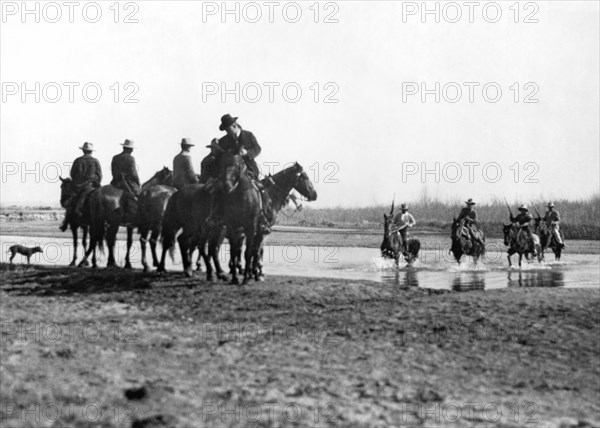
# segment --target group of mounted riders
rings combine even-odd
[[[557,259],[560,259],[560,253],[565,246],[560,227],[560,215],[553,202],[549,202],[543,218],[536,210],[537,218],[533,217],[527,206],[523,204],[518,207],[519,213],[514,217],[509,206],[510,224],[504,226],[504,241],[508,248],[508,259],[510,265],[513,253],[519,253],[520,257],[530,255],[541,260],[545,248],[550,247],[554,250]],[[385,225],[384,238],[381,248],[383,256],[395,258],[397,262],[401,253],[409,264],[416,259],[420,246],[418,240],[409,238],[407,233],[409,228],[415,227],[416,222],[413,215],[409,212],[406,204],[401,204],[401,212],[394,216],[394,203],[389,215],[384,214]],[[478,223],[478,218],[473,199],[469,198],[452,224],[452,245],[450,250],[459,264],[463,255],[468,255],[474,257],[475,262],[485,254],[485,236]]]
[[[260,179],[260,171],[255,159],[261,152],[261,147],[253,133],[242,128],[235,117],[225,113],[218,128],[226,134],[220,138],[214,138],[207,147],[210,151],[200,164],[200,175],[195,172],[190,151],[194,145],[188,137],[181,140],[181,152],[174,157],[172,174],[166,167],[146,183],[141,184],[133,154],[134,142],[127,139],[122,145],[122,152],[113,157],[111,164],[112,179],[109,186],[101,187],[102,169],[98,160],[93,157],[94,146],[87,141],[80,148],[84,154],[75,160],[71,169],[71,179],[63,179],[61,205],[66,208],[66,216],[60,227],[64,232],[70,225],[76,245],[76,227],[83,227],[85,248],[87,230],[85,226],[90,225],[91,244],[82,263],[87,263],[87,257],[93,250],[95,266],[95,245],[102,249],[102,240],[106,237],[109,249],[109,266],[114,264],[113,247],[119,225],[128,227],[128,249],[125,266],[130,267],[129,257],[132,229],[137,226],[141,235],[143,264],[146,270],[145,255],[146,234],[152,229],[151,246],[155,266],[164,269],[165,237],[163,226],[167,225],[167,248],[171,247],[179,228],[185,231],[178,237],[185,269],[188,274],[190,252],[198,245],[203,257],[204,244],[214,241],[219,246],[227,229],[230,242],[235,241],[235,251],[240,252],[243,239],[255,254],[261,253],[262,238],[269,233],[277,212],[289,201],[300,207],[292,190],[296,190],[310,201],[316,199],[316,192],[302,167],[296,163],[278,174]],[[154,245],[159,233],[163,233],[163,258],[159,264]],[[260,262],[255,260],[252,272],[256,274]],[[239,267],[241,255],[237,254],[235,264]],[[247,266],[251,257],[246,253]],[[94,237],[94,219],[97,233]],[[244,272],[245,280],[251,274]],[[103,229],[108,225],[109,233]]]
[[[237,122],[237,118],[227,114],[221,118],[220,130],[226,131],[226,135],[219,139],[215,138],[207,148],[211,149],[209,154],[201,161],[201,175],[195,173],[190,151],[194,145],[189,138],[183,138],[181,142],[181,151],[173,160],[172,184],[178,191],[192,184],[205,183],[215,184],[218,179],[220,159],[223,153],[240,153],[248,170],[248,175],[254,179],[258,179],[259,169],[255,159],[261,152],[261,148],[252,132],[242,129]],[[70,198],[66,203],[67,212],[64,220],[60,227],[62,231],[66,230],[73,216],[83,216],[83,207],[86,197],[95,189],[101,187],[102,175],[102,169],[100,163],[93,155],[94,148],[92,143],[86,142],[79,148],[83,151],[83,155],[75,159],[71,168],[72,194]],[[122,152],[114,156],[111,163],[112,178],[110,185],[123,191],[122,208],[126,223],[134,225],[136,221],[137,211],[137,200],[141,190],[141,185],[137,170],[136,162],[132,154],[134,147],[134,141],[127,139],[122,144]]]

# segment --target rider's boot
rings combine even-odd
[[[63,220],[59,228],[62,232],[65,232],[66,231],[71,220],[71,215],[70,210],[67,210],[67,211]]]
[[[137,222],[137,199],[133,196],[129,195],[125,197],[123,210],[124,226],[129,227],[135,227]]]
[[[81,218],[83,215],[83,211],[84,197],[80,197],[77,201],[75,205],[74,214],[77,217]]]

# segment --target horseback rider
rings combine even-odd
[[[219,145],[216,137],[210,144],[205,147],[211,149],[210,153],[202,160],[201,165],[201,173],[199,183],[207,183],[211,178],[218,179],[219,175],[219,170],[218,159],[223,150]]]
[[[206,176],[210,177],[210,174],[214,174],[218,177],[222,165],[222,153],[228,153],[233,155],[240,154],[245,164],[248,177],[250,178],[261,195],[261,200],[264,205],[266,196],[262,192],[264,186],[258,181],[259,177],[260,171],[255,159],[261,152],[261,148],[254,134],[249,131],[242,129],[237,122],[238,117],[233,117],[229,114],[226,114],[221,117],[221,122],[219,129],[226,132],[226,135],[219,139],[213,139],[210,146],[211,150],[211,156],[215,158],[205,158],[206,162],[206,166],[211,172],[207,171]],[[222,217],[222,200],[213,188],[209,187],[207,190],[212,193],[211,206],[211,212],[207,219],[207,223],[211,228],[217,225],[217,218]],[[263,232],[268,233],[271,231],[263,209],[260,221]]]
[[[402,241],[403,253],[408,252],[407,233],[408,228],[413,227],[416,223],[415,219],[408,211],[407,205],[403,203],[401,206],[401,213],[397,214],[394,218],[392,222],[396,226],[393,230],[393,232],[399,231]]]
[[[513,216],[511,212],[510,216],[510,220],[515,226],[519,228],[519,236],[521,233],[525,234],[526,241],[531,253],[535,255],[535,250],[532,233],[531,226],[531,222],[533,218],[526,205],[523,204],[518,207],[519,213],[517,216]]]
[[[173,160],[173,181],[174,187],[180,190],[191,184],[199,183],[199,177],[195,174],[192,162],[190,150],[194,145],[189,138],[183,138],[181,142],[181,151]]]
[[[111,185],[119,189],[123,190],[123,195],[121,199],[123,212],[125,219],[125,223],[131,224],[135,223],[137,208],[137,197],[140,193],[141,187],[137,171],[135,160],[132,154],[134,147],[134,142],[126,138],[125,143],[121,143],[123,150],[120,154],[113,156],[111,164],[112,177]]]
[[[243,130],[237,122],[238,117],[233,117],[229,114],[226,114],[221,117],[221,122],[219,129],[227,134],[218,140],[219,146],[225,151],[231,153],[240,153],[248,169],[248,171],[254,180],[259,180],[259,169],[255,159],[261,152],[261,148],[254,134],[247,130]]]
[[[477,213],[473,207],[476,204],[471,197],[467,201],[465,201],[466,206],[462,208],[457,219],[458,222],[464,221],[464,227],[467,231],[469,235],[474,242],[478,242],[482,245],[486,245],[482,241],[480,235],[476,229],[477,227]]]
[[[74,216],[78,217],[82,216],[82,210],[87,195],[100,185],[102,178],[102,172],[100,162],[92,156],[94,148],[92,143],[86,142],[79,148],[83,151],[83,155],[75,159],[72,165],[70,173],[73,193],[70,199],[67,203],[67,209],[65,217],[60,227],[60,231],[66,231],[69,223]]]
[[[547,205],[547,210],[543,218],[543,220],[551,232],[554,236],[556,241],[561,248],[565,246],[563,242],[559,228],[560,222],[560,216],[559,212],[554,210],[554,206],[555,206],[553,202],[549,202]]]

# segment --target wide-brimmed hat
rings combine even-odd
[[[223,148],[215,141],[211,141],[211,144],[207,145],[206,148],[215,149],[219,151],[223,151]]]
[[[518,210],[523,210],[528,211],[528,207],[525,204],[521,204],[518,208]]]
[[[408,210],[407,204],[401,204],[401,210]]]
[[[549,202],[547,205],[548,208],[551,208],[555,206],[553,202]]]
[[[191,143],[191,139],[187,138],[182,138],[181,142],[181,146],[195,146],[193,145],[195,144]]]
[[[92,143],[86,142],[78,149],[89,151],[93,151],[95,150]]]
[[[476,205],[476,203],[472,200],[474,199],[470,198],[466,201],[465,202],[466,204],[471,205]]]
[[[235,123],[237,121],[238,117],[233,117],[229,114],[226,114],[221,117],[221,123],[219,127],[219,130],[223,131],[224,130],[228,127]]]
[[[126,139],[123,144],[122,142],[121,145],[125,148],[134,148],[134,141],[132,140]]]

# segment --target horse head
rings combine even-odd
[[[72,195],[72,179],[70,178],[66,178],[58,177],[61,181],[61,192],[60,203],[63,208],[66,208],[67,201]]]
[[[275,174],[272,178],[278,188],[277,192],[281,195],[285,194],[286,197],[292,189],[296,190],[298,193],[309,201],[315,201],[317,198],[317,193],[312,182],[304,171],[301,165],[296,162],[291,166]]]
[[[462,234],[463,222],[458,220],[455,216],[453,219],[451,227],[451,238],[454,240],[460,240]]]
[[[504,224],[503,227],[504,244],[505,246],[509,246],[510,241],[510,237],[511,233],[513,227],[512,224]]]
[[[380,247],[382,257],[387,258],[391,258],[396,259],[398,255],[401,250],[401,241],[398,239],[394,239],[390,232],[391,227],[394,216],[393,214],[394,208],[394,203],[392,203],[392,208],[389,214],[383,213],[384,221],[384,234],[382,243]]]
[[[154,177],[157,179],[160,185],[168,185],[172,184],[172,179],[173,177],[172,172],[168,167],[164,166],[161,170],[156,173]]]
[[[224,152],[222,157],[221,164],[221,177],[222,187],[225,193],[228,194],[232,192],[237,188],[240,181],[245,177],[247,177],[247,169],[244,160],[240,154],[233,154],[228,152]]]
[[[384,213],[383,215],[384,219],[384,237],[388,238],[390,233],[390,227],[393,217],[393,215],[388,214]]]
[[[317,200],[317,193],[312,182],[306,173],[303,169],[301,165],[295,162],[293,166],[290,168],[293,173],[292,177],[293,181],[293,188],[306,198],[309,202]]]

